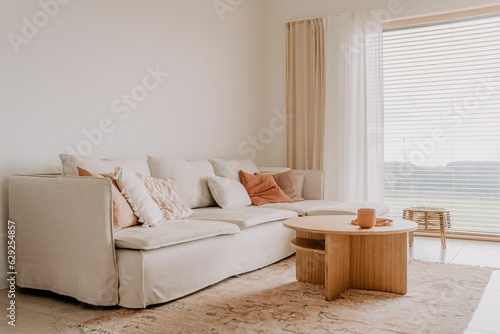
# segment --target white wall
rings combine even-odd
[[[263,110],[262,24],[263,0],[246,1],[224,13],[222,22],[210,0],[73,0],[59,7],[59,11],[43,26],[43,16],[38,0],[1,0],[0,5],[0,89],[1,136],[0,145],[1,216],[0,287],[6,287],[6,222],[8,218],[8,177],[14,173],[31,173],[52,172],[52,162],[58,162],[58,154],[67,151],[67,146],[75,149],[86,139],[82,131],[96,129],[102,119],[109,119],[114,127],[91,151],[92,157],[159,155],[190,158],[213,157],[247,157],[238,152],[238,145],[266,125],[268,116]],[[154,69],[158,63],[161,70],[170,73],[123,121],[111,108],[113,101],[142,83],[148,66]],[[26,39],[28,43],[18,45],[19,53],[15,52],[8,38],[9,31],[22,36],[23,16],[32,22],[34,14],[42,26],[34,37]],[[40,0],[45,4],[56,0]]]

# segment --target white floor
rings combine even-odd
[[[440,238],[428,237],[415,237],[413,247],[409,247],[409,258],[431,261],[459,264],[464,264],[486,266],[492,267],[500,269],[500,242],[489,242],[454,239],[446,238],[446,250],[441,248]]]
[[[500,333],[500,270],[496,270],[493,274],[480,303],[465,333],[468,334],[496,334]]]
[[[78,328],[71,327],[88,319],[112,312],[119,308],[95,308],[79,303],[73,299],[46,292],[19,289],[16,293],[16,327],[8,326],[5,311],[8,306],[7,290],[0,291],[0,307],[3,311],[0,320],[0,333],[30,334],[35,333],[81,333]],[[447,249],[442,251],[439,238],[415,237],[414,245],[409,250],[409,257],[422,260],[488,266],[500,269],[500,243],[471,241],[452,239],[447,239]],[[478,309],[482,312],[474,317],[473,321],[483,329],[486,319],[500,320],[498,305],[500,290],[496,285],[487,289],[493,293],[486,296]],[[487,332],[471,332],[469,333],[489,333]],[[500,275],[497,276],[500,284]]]

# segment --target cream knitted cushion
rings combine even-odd
[[[144,184],[150,195],[160,209],[163,215],[163,218],[167,220],[180,219],[188,218],[194,212],[181,202],[179,192],[176,184],[174,180],[170,178],[163,179],[137,174],[139,178]]]

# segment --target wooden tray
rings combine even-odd
[[[376,218],[376,225],[374,226],[388,226],[392,225],[393,221],[392,219],[384,218]],[[352,226],[353,225],[358,225],[357,220],[358,219],[355,219],[351,221]]]

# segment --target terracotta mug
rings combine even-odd
[[[375,226],[376,224],[376,216],[375,209],[369,208],[359,208],[357,212],[357,218],[358,226],[362,228],[371,228]]]

